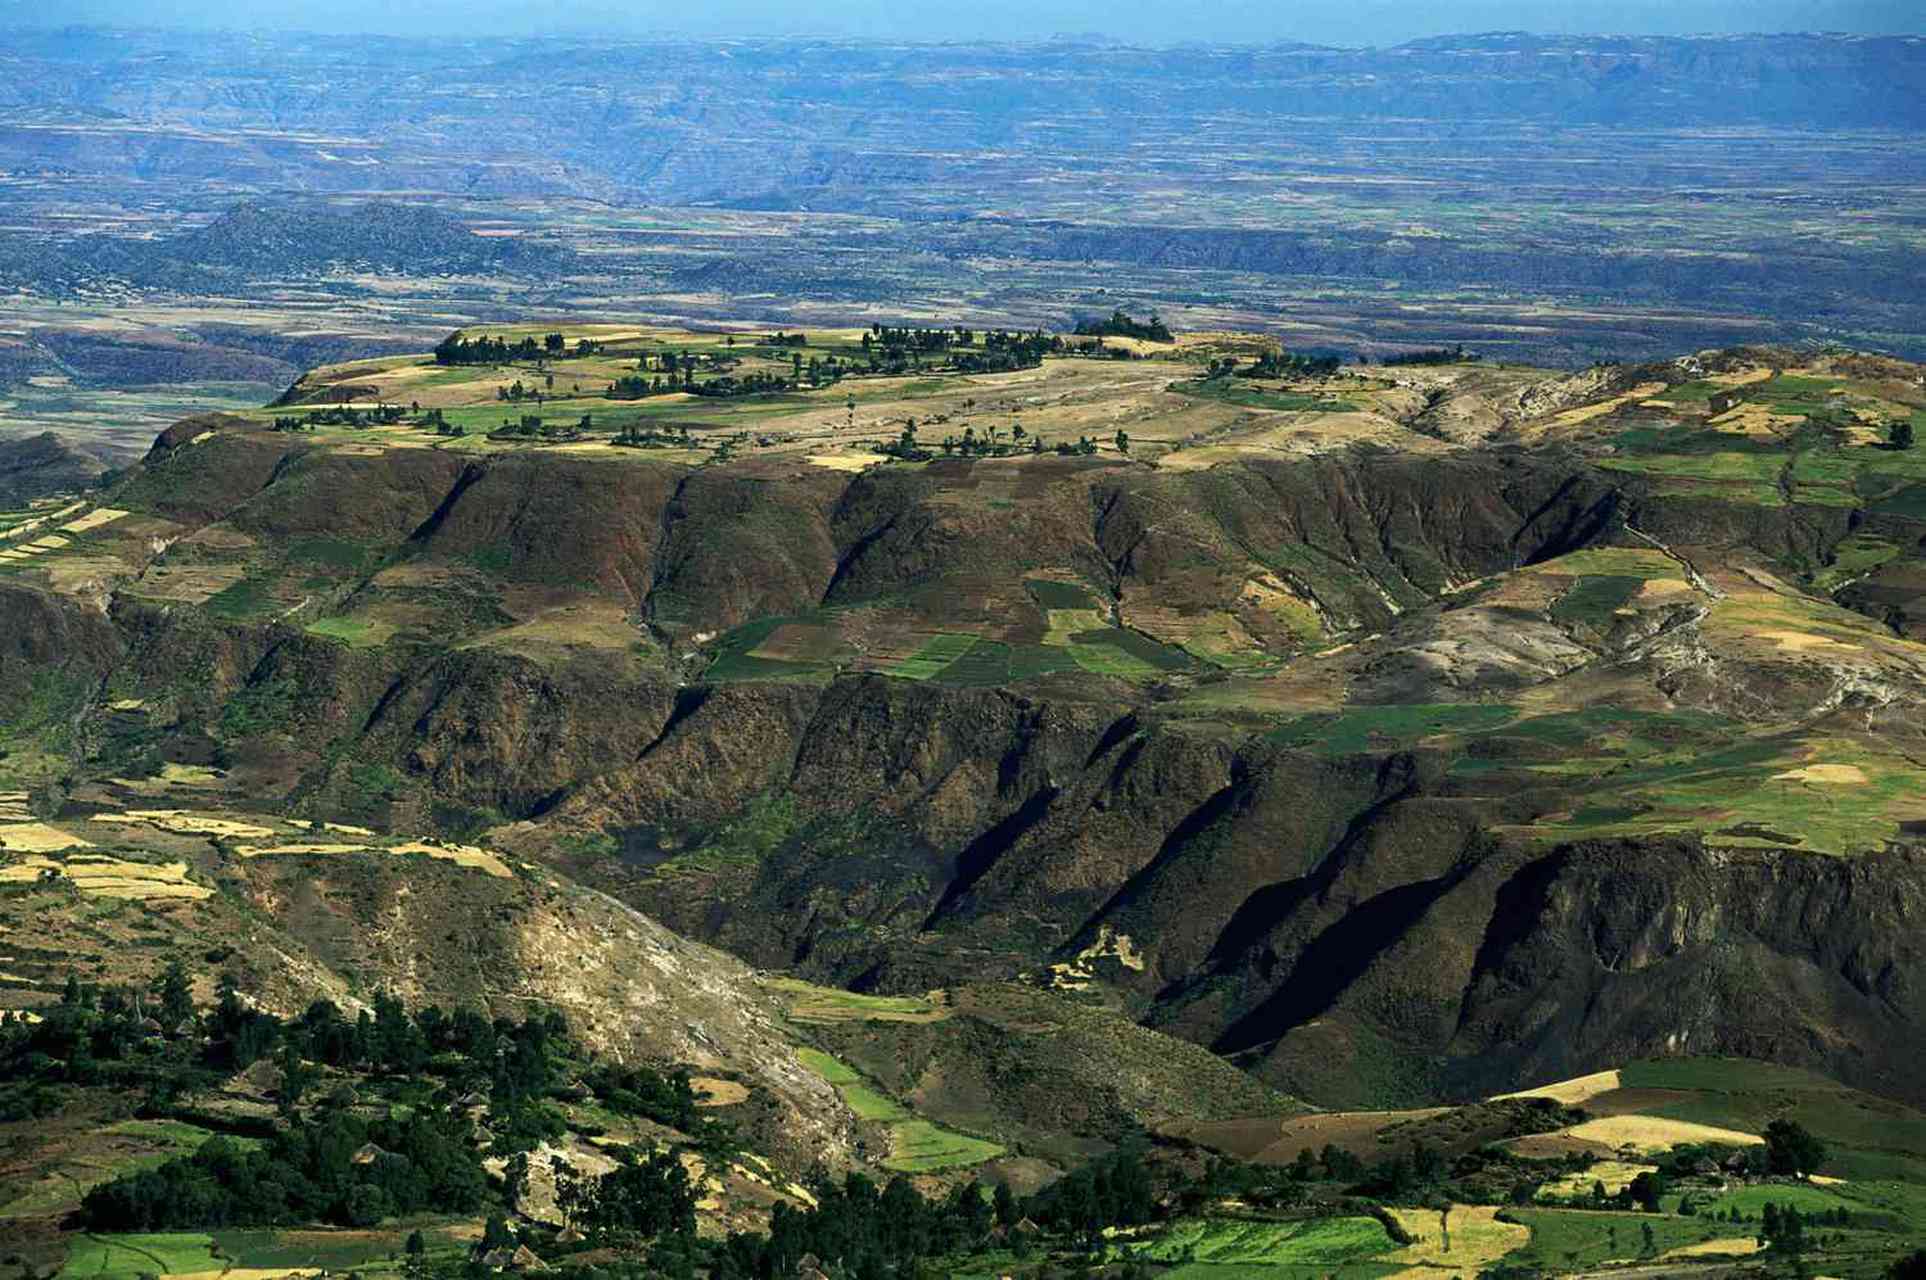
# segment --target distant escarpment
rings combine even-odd
[[[535,877],[582,884],[752,965],[885,995],[1017,984],[953,1006],[970,1037],[1019,1018],[1019,989],[1048,989],[1222,1054],[1279,1091],[1338,1106],[1459,1098],[1683,1048],[1770,1058],[1912,1096],[1926,1033],[1919,759],[1926,759],[1926,652],[1917,639],[1923,472],[1902,439],[1921,398],[1911,368],[1850,357],[1788,371],[1758,351],[1554,378],[1508,370],[1349,374],[1308,394],[1135,371],[1121,407],[1183,422],[1158,439],[883,460],[852,443],[829,396],[796,391],[762,444],[522,436],[436,424],[290,423],[267,413],[193,418],[167,431],[132,472],[8,542],[0,593],[0,708],[9,718],[7,767],[43,812],[229,803],[356,828],[485,841]],[[1083,396],[1109,360],[1025,371]],[[936,1065],[898,1084],[963,1077],[919,1031],[895,1038]],[[957,414],[1002,383],[935,380]],[[1097,1099],[1077,1124],[1111,1133],[1133,1108]],[[1019,1129],[1041,1103],[988,1094]],[[1071,1081],[1047,1105],[1075,1109]]]

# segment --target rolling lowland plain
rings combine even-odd
[[[269,406],[184,419],[103,485],[24,502],[0,520],[0,996],[6,1004],[0,1219],[20,1274],[268,1276],[295,1268],[457,1274],[490,1216],[552,1265],[676,1274],[1061,1274],[1063,1268],[1187,1276],[1878,1273],[1926,1240],[1925,824],[1926,458],[1926,368],[1886,357],[1755,346],[1567,374],[1487,361],[1294,363],[1270,339],[1223,331],[1099,338],[962,328],[686,331],[615,323],[463,330],[438,349],[317,367]],[[309,1171],[278,1210],[252,1204],[264,1151]],[[213,1199],[158,1201],[165,1180],[256,1169]],[[646,1189],[579,1202],[564,1165]],[[847,1172],[899,1183],[876,1201]]]

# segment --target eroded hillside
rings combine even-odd
[[[0,558],[0,689],[10,734],[0,770],[32,816],[120,855],[88,825],[141,808],[340,822],[383,849],[431,834],[500,858],[527,904],[488,953],[525,995],[578,1000],[600,962],[554,963],[574,935],[661,937],[665,955],[703,955],[650,921],[761,966],[887,997],[1000,981],[1122,1015],[1229,1056],[1275,1088],[1327,1104],[1417,1103],[1484,1093],[1688,1046],[1821,1067],[1855,1084],[1913,1095],[1926,1024],[1915,916],[1926,885],[1919,778],[1925,454],[1900,445],[1926,405],[1919,368],[1877,358],[1747,349],[1570,376],[1467,364],[1305,370],[1238,334],[1060,344],[1028,367],[986,373],[988,335],[892,350],[883,331],[731,336],[601,327],[565,332],[494,360],[382,359],[315,371],[270,410],[182,422],[111,489],[10,515]],[[373,916],[319,936],[284,927],[340,989],[418,970],[425,991],[458,961],[427,942],[368,953]],[[182,881],[286,910],[267,860],[204,833]],[[769,1061],[747,972],[716,959],[718,1062]],[[816,1117],[807,1079],[760,1080],[777,1106]],[[594,997],[609,1018],[650,998],[631,975]],[[1035,1099],[972,1111],[1033,1127]],[[832,1122],[804,1142],[832,1155],[847,1136]]]

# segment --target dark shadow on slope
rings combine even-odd
[[[923,929],[934,929],[945,916],[961,910],[967,897],[975,885],[1026,832],[1042,822],[1060,792],[1056,787],[1046,786],[1029,797],[1019,808],[974,839],[956,858],[954,877],[935,908],[924,922]]]

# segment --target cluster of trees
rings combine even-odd
[[[522,414],[518,421],[512,423],[505,419],[499,429],[489,433],[491,439],[520,439],[573,440],[592,430],[592,415],[584,414],[574,425],[548,424],[540,415]]]
[[[659,374],[651,378],[643,373],[622,375],[614,380],[605,394],[607,398],[615,400],[631,400],[645,398],[653,395],[670,394],[686,388],[676,381],[676,375],[670,373],[665,386],[664,375]],[[686,375],[689,384],[693,384],[694,376],[692,368]]]
[[[1050,451],[1062,456],[1092,455],[1099,451],[1099,443],[1087,436],[1080,436],[1076,442],[1059,442],[1052,446],[1043,437],[1027,433],[1020,423],[1014,423],[1007,439],[1002,436],[1001,429],[993,425],[980,435],[973,426],[966,425],[961,435],[946,434],[938,445],[944,456],[981,457],[1008,457],[1026,453],[1039,454]],[[898,440],[879,446],[879,452],[906,460],[925,460],[935,456],[917,443],[914,420],[910,420]],[[1129,436],[1121,430],[1115,436],[1120,451],[1128,452]]]
[[[70,975],[60,1001],[42,1010],[38,1023],[16,1018],[0,1019],[0,1113],[20,1118],[44,1113],[58,1105],[53,1085],[113,1086],[146,1090],[151,1098],[166,1100],[188,1089],[209,1087],[219,1078],[217,1068],[234,1058],[234,1047],[226,1042],[205,1044],[185,970],[178,962],[169,964],[153,985],[146,988],[84,984]],[[238,1035],[251,1043],[251,1030],[224,988],[217,1029],[222,1036]]]
[[[695,1230],[696,1189],[680,1159],[670,1151],[658,1150],[641,1159],[618,1149],[621,1162],[614,1171],[598,1178],[579,1177],[563,1162],[557,1173],[557,1204],[568,1224],[598,1243],[615,1243],[673,1235],[692,1236]]]
[[[913,1275],[918,1260],[960,1252],[983,1242],[995,1225],[1013,1226],[1022,1215],[1007,1188],[1000,1188],[992,1201],[975,1181],[958,1185],[945,1199],[925,1199],[906,1177],[897,1177],[881,1188],[866,1176],[851,1173],[840,1183],[816,1187],[817,1206],[804,1212],[779,1203],[772,1216],[768,1235],[735,1233],[714,1254],[710,1273],[715,1280],[750,1280],[761,1277],[797,1275],[806,1255],[840,1264],[839,1272],[864,1280],[877,1280],[894,1274]]]
[[[465,429],[458,424],[449,424],[442,409],[436,408],[428,411],[419,421],[419,425],[433,429],[437,436],[452,437],[461,437],[466,434]]]
[[[286,1127],[258,1150],[218,1137],[192,1156],[104,1184],[88,1201],[84,1214],[95,1229],[121,1230],[318,1220],[357,1225],[394,1213],[471,1211],[482,1193],[476,1142],[485,1139],[494,1155],[524,1151],[565,1129],[552,1099],[571,1096],[694,1134],[708,1146],[728,1146],[726,1128],[701,1116],[686,1073],[595,1061],[570,1035],[564,1017],[551,1011],[516,1021],[489,1018],[476,1010],[429,1005],[410,1011],[393,994],[381,993],[351,1019],[325,1000],[286,1020],[253,1007],[225,975],[214,1007],[196,1009],[186,968],[175,959],[147,989],[101,988],[74,981],[38,1023],[0,1019],[0,1104],[43,1115],[50,1086],[105,1085],[145,1087],[147,1114],[181,1114],[175,1104],[270,1056],[279,1070],[278,1099]],[[402,1088],[411,1103],[408,1120],[365,1120],[355,1114],[358,1097],[343,1077],[356,1077],[364,1088]],[[488,1128],[479,1135],[463,1113],[486,1091]]]
[[[982,333],[960,326],[945,328],[897,328],[877,324],[861,338],[870,373],[893,374],[928,367],[967,374],[1005,372],[1038,366],[1045,356],[1065,350],[1062,337],[1044,333],[1040,328],[1032,331],[991,330]],[[925,356],[944,356],[933,366],[925,363]]]
[[[1313,355],[1282,351],[1264,353],[1249,368],[1237,370],[1238,376],[1258,378],[1330,377],[1342,367],[1342,358],[1333,354]]]
[[[866,354],[880,348],[884,353],[903,352],[931,353],[947,351],[954,347],[969,347],[975,345],[976,335],[974,331],[961,326],[928,328],[894,327],[877,323],[863,334],[861,341]]]
[[[1769,1202],[1764,1206],[1757,1238],[1766,1247],[1789,1253],[1801,1252],[1815,1243],[1808,1229],[1824,1226],[1847,1227],[1851,1226],[1851,1214],[1843,1208],[1804,1215],[1793,1205],[1781,1205]]]
[[[1080,336],[1105,336],[1124,337],[1168,343],[1174,341],[1174,335],[1154,310],[1147,321],[1138,321],[1119,307],[1107,319],[1092,321],[1079,321],[1074,332]]]
[[[800,331],[792,334],[780,330],[760,340],[764,345],[787,348],[792,347],[806,347],[808,343],[806,334]],[[732,338],[729,344],[733,345]]]
[[[696,396],[722,398],[780,393],[791,390],[794,384],[791,380],[762,371],[752,371],[740,377],[730,374],[724,374],[702,382],[691,382],[683,388]]]
[[[1436,365],[1474,362],[1482,359],[1480,355],[1466,351],[1461,344],[1450,348],[1423,349],[1384,357],[1380,362],[1383,366],[1409,366]]]
[[[434,360],[441,365],[489,365],[510,363],[517,360],[535,360],[545,356],[562,354],[564,337],[558,333],[549,334],[540,342],[531,336],[512,343],[502,338],[484,336],[472,339],[464,338],[459,331],[444,339],[434,349]]]
[[[448,1111],[418,1105],[404,1118],[368,1120],[337,1110],[293,1122],[255,1149],[225,1137],[213,1137],[192,1155],[168,1161],[156,1169],[125,1175],[95,1188],[84,1197],[79,1215],[89,1230],[117,1232],[321,1222],[364,1228],[397,1213],[472,1213],[482,1205],[488,1185],[478,1152],[469,1144],[467,1121]]]
[[[519,403],[526,399],[535,401],[538,405],[544,398],[545,390],[553,387],[553,374],[546,375],[545,388],[537,388],[526,385],[519,379],[507,386],[497,388],[497,399],[502,402]]]
[[[1900,451],[1910,450],[1915,445],[1916,430],[1911,420],[1901,420],[1891,424],[1888,431],[1888,443],[1892,449]]]
[[[691,447],[693,443],[688,426],[684,424],[645,428],[638,422],[630,422],[622,427],[610,440],[611,444],[619,447],[646,448]]]
[[[406,413],[401,406],[382,404],[366,409],[345,406],[328,406],[309,410],[304,416],[277,415],[272,424],[272,430],[279,432],[295,432],[312,429],[318,426],[344,426],[358,429],[373,426],[391,425],[401,422]]]
[[[1769,1123],[1763,1134],[1767,1164],[1771,1173],[1783,1176],[1809,1177],[1823,1166],[1828,1153],[1824,1143],[1796,1121],[1781,1119]]]

